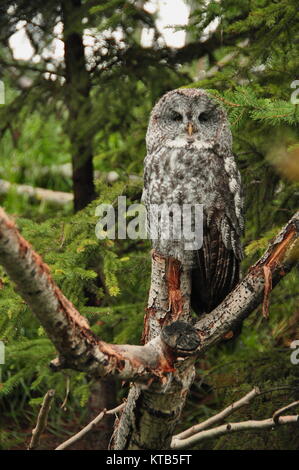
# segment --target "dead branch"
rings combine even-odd
[[[295,407],[299,405],[299,401],[296,401],[289,404],[278,410],[274,413],[272,417],[275,424],[279,424],[279,419],[281,415],[290,409]]]
[[[55,191],[47,189],[21,184],[13,184],[7,181],[0,179],[0,194],[7,194],[10,190],[14,190],[18,195],[27,196],[36,200],[45,201],[52,204],[61,205],[65,205],[65,204],[73,201],[73,195],[74,194],[60,191]]]
[[[183,439],[177,439],[175,437],[172,441],[171,448],[175,449],[179,449],[188,448],[194,445],[203,440],[207,439],[222,436],[220,435],[236,432],[256,430],[273,429],[280,425],[294,424],[298,424],[299,420],[299,415],[294,415],[290,416],[280,416],[275,420],[271,418],[263,420],[250,420],[242,422],[233,423],[229,423],[207,430],[202,431],[192,435],[187,438]],[[287,406],[286,409],[289,409],[290,406]]]
[[[45,395],[38,415],[36,427],[32,431],[32,436],[27,450],[34,450],[39,446],[40,437],[44,430],[47,424],[48,413],[49,413],[53,399],[55,394],[55,390],[51,389]]]
[[[107,411],[106,409],[102,410],[90,423],[66,441],[59,445],[55,450],[63,450],[79,440],[92,430],[94,426],[95,426],[103,419],[105,415],[113,415],[124,409],[125,403],[122,403],[122,404],[113,409]]]
[[[13,189],[19,196],[28,196],[32,199],[38,201],[44,201],[50,204],[62,206],[73,202],[73,194],[68,192],[59,191],[42,188],[24,184],[15,184],[0,178],[0,195],[4,195]],[[71,177],[71,168],[66,164],[64,165],[58,165],[51,167],[44,167],[40,173],[44,175],[51,174],[59,174],[66,177]],[[95,179],[103,178],[108,184],[112,184],[120,179],[120,175],[116,171],[111,171],[107,173],[101,173],[97,171],[95,173]],[[138,182],[143,179],[137,175],[128,175],[128,179],[133,182]]]
[[[174,442],[177,440],[182,440],[194,435],[201,431],[211,427],[215,424],[223,420],[237,410],[244,406],[249,404],[255,397],[261,394],[261,393],[258,387],[255,388],[239,400],[233,403],[219,413],[206,420],[203,422],[193,426],[182,432],[174,436],[172,442]]]
[[[60,408],[64,410],[65,412],[67,409],[67,407],[66,406],[69,395],[70,389],[70,378],[71,377],[67,376],[66,381],[66,392],[65,397],[62,404],[61,404]]]
[[[200,441],[206,439],[220,436],[227,433],[249,430],[264,429],[274,428],[276,425],[291,424],[297,423],[299,420],[299,415],[296,415],[283,417],[280,415],[299,404],[298,400],[274,412],[272,418],[263,420],[252,420],[236,423],[227,423],[217,427],[207,430],[209,428],[223,420],[232,413],[243,406],[248,404],[256,397],[273,390],[261,392],[256,386],[253,390],[239,400],[233,403],[219,413],[204,421],[203,422],[193,426],[182,432],[174,436],[171,443],[171,448],[180,449],[189,447],[194,445]]]

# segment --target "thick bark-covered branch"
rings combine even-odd
[[[42,325],[59,353],[60,359],[52,361],[53,369],[70,368],[87,372],[97,377],[113,373],[123,379],[146,381],[153,377],[161,377],[166,373],[172,371],[175,352],[165,344],[162,337],[158,337],[144,346],[124,345],[112,345],[100,340],[90,329],[86,318],[80,315],[74,306],[62,293],[51,277],[49,268],[21,235],[14,224],[0,207],[0,262],[4,267],[11,279],[15,282],[17,291],[27,303]]]
[[[69,367],[102,375],[109,373],[119,374],[124,378],[131,379],[140,375],[148,378],[152,375],[160,375],[159,371],[169,372],[173,370],[173,362],[179,355],[184,356],[186,352],[202,351],[221,339],[225,333],[229,331],[236,322],[246,318],[261,302],[264,295],[269,295],[265,290],[265,269],[273,287],[298,262],[298,252],[299,212],[295,214],[270,245],[266,252],[255,265],[250,268],[247,275],[214,311],[200,319],[195,325],[200,342],[196,346],[193,333],[188,332],[191,326],[186,324],[190,321],[188,305],[190,293],[190,286],[188,272],[178,268],[173,260],[168,261],[154,254],[153,259],[152,284],[145,323],[146,339],[150,340],[145,346],[123,345],[110,345],[98,339],[90,329],[87,321],[64,296],[53,280],[48,267],[30,245],[19,233],[15,225],[7,216],[0,208],[0,261],[13,281],[20,295],[24,298],[47,332],[63,359],[61,364],[54,363],[52,367]],[[163,335],[159,335],[162,328],[180,319],[177,331],[174,326],[165,329]],[[189,351],[189,346],[180,344],[182,338],[190,340],[193,345]],[[179,288],[175,284],[174,279],[179,275]]]
[[[138,384],[133,384],[130,390],[124,411],[114,433],[113,448],[117,450],[129,449],[133,450],[152,449],[165,449],[169,448],[172,436],[194,376],[194,357],[175,362],[174,356],[174,368],[165,378],[163,384],[154,382],[145,390]],[[165,346],[169,352],[175,350],[180,359],[191,354],[195,351],[199,344],[197,336],[194,332],[194,328],[187,322],[191,322],[190,309],[190,295],[191,291],[190,272],[173,259],[166,259],[154,252],[152,258],[151,284],[148,302],[148,306],[144,320],[143,341],[149,344],[159,338],[163,338]]]

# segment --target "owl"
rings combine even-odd
[[[142,200],[147,209],[148,229],[155,251],[165,257],[172,257],[180,261],[183,266],[190,266],[192,279],[191,305],[197,315],[212,311],[227,295],[239,281],[240,263],[242,258],[241,237],[243,229],[241,179],[232,150],[232,137],[225,110],[203,89],[178,89],[166,93],[157,103],[152,110],[146,136],[147,154],[144,161],[144,185]],[[159,208],[168,207],[170,216],[174,216],[173,208],[178,209],[201,204],[202,214],[200,227],[194,223],[194,216],[191,224],[194,230],[201,231],[201,243],[193,249],[186,249],[186,241],[183,237],[179,238],[163,236],[165,225]],[[181,211],[181,222],[185,222]]]

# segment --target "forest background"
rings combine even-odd
[[[270,240],[298,208],[299,190],[298,88],[299,18],[296,0],[258,0],[184,1],[190,12],[187,24],[176,28],[186,34],[182,47],[168,45],[156,23],[158,14],[148,2],[124,0],[98,1],[94,0],[28,1],[0,1],[0,76],[4,89],[5,102],[0,105],[0,203],[15,220],[23,235],[42,256],[62,291],[88,319],[94,332],[109,342],[139,344],[150,279],[150,243],[145,240],[97,240],[95,207],[101,203],[114,203],[118,195],[126,195],[128,203],[140,202],[146,127],[151,107],[164,92],[181,86],[206,88],[227,109],[234,138],[234,150],[242,176],[245,198],[244,272],[260,256]],[[0,449],[25,449],[44,394],[51,388],[57,390],[41,448],[53,448],[82,427],[103,407],[111,408],[126,396],[129,386],[110,378],[97,382],[75,371],[52,372],[47,365],[55,356],[54,347],[22,299],[18,296],[5,272],[0,267],[0,338],[5,344],[5,364],[1,366],[0,407]],[[290,362],[290,343],[298,337],[298,271],[293,270],[272,292],[269,321],[262,317],[260,308],[244,323],[241,335],[234,341],[211,349],[197,364],[196,375],[182,418],[185,427],[210,416],[257,385],[273,391],[258,399],[250,409],[239,411],[238,418],[262,418],[286,403],[299,398],[299,367]],[[298,449],[298,432],[286,426],[272,432],[254,431],[207,441],[195,448],[215,449]],[[106,449],[112,428],[111,418],[107,418],[74,448]],[[17,58],[10,38],[22,27],[33,53],[27,58]],[[57,40],[62,44],[63,56],[55,56]],[[23,185],[57,192],[37,192]]]

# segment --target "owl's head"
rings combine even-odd
[[[215,148],[218,146],[224,152],[224,147],[230,149],[232,144],[232,139],[225,110],[206,92],[202,89],[177,89],[164,94],[154,107],[151,114],[146,137],[147,149],[149,154],[158,147],[163,145],[170,148],[179,147],[194,147],[200,150],[202,148]]]

